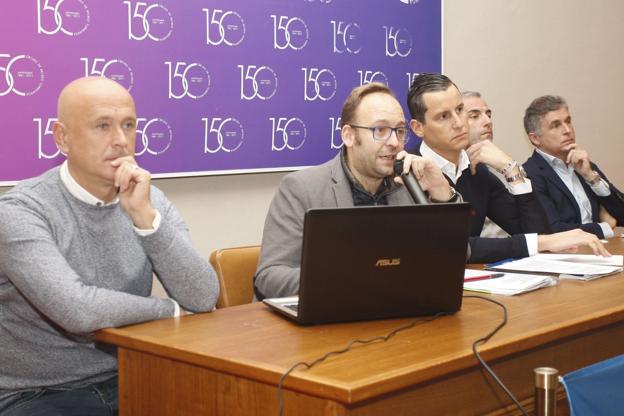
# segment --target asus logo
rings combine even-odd
[[[378,259],[375,265],[377,267],[382,267],[399,266],[400,264],[400,258],[396,258],[392,259]]]

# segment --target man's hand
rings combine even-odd
[[[566,164],[571,164],[576,172],[580,175],[587,181],[591,181],[595,179],[595,174],[592,169],[588,153],[585,150],[576,148],[576,144],[575,143],[569,152],[566,159]]]
[[[131,218],[135,226],[140,229],[151,229],[156,213],[155,209],[151,206],[150,197],[150,192],[151,176],[149,172],[139,167],[132,156],[124,156],[112,161],[111,165],[117,168],[115,175],[115,185],[119,190],[118,195],[121,207],[126,211]]]
[[[430,197],[438,201],[447,201],[454,195],[448,182],[441,170],[435,163],[428,159],[402,151],[397,154],[397,159],[404,160],[404,173],[413,172],[420,185],[423,190],[428,192]],[[399,183],[403,185],[402,179],[398,176],[394,178],[395,182]]]
[[[483,163],[499,171],[501,171],[507,167],[511,163],[513,159],[499,148],[490,140],[484,140],[468,147],[466,151],[470,161],[470,166],[472,175],[476,174],[477,163]],[[507,175],[515,175],[519,173],[517,166],[514,170],[510,171]]]
[[[556,252],[573,253],[577,252],[579,246],[589,246],[595,255],[610,257],[611,255],[606,249],[599,239],[593,234],[585,232],[579,229],[576,229],[547,235],[538,235],[538,251],[541,252],[545,251]]]
[[[602,222],[607,223],[613,230],[617,225],[617,221],[605,208],[605,207],[601,205],[600,208],[599,214],[599,218],[600,222]]]

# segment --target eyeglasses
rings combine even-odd
[[[393,132],[396,136],[397,140],[400,144],[404,144],[408,142],[409,138],[409,129],[405,126],[396,127],[382,126],[366,127],[368,126],[361,126],[350,124],[350,126],[354,128],[367,129],[371,131],[374,141],[385,142],[390,139]]]

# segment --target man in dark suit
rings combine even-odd
[[[492,111],[488,104],[479,92],[473,91],[463,91],[462,95],[464,106],[464,111],[466,112],[468,121],[468,135],[470,145],[478,143],[485,140],[494,141]],[[488,217],[486,217],[481,234],[482,237],[507,237],[510,236]],[[506,182],[505,177],[496,170],[490,167],[490,172],[494,174],[504,185]]]
[[[596,236],[577,230],[551,235],[537,235],[551,232],[542,210],[532,191],[532,186],[519,164],[488,140],[469,145],[467,116],[460,92],[454,83],[442,74],[421,74],[415,78],[409,90],[407,102],[411,117],[410,126],[414,133],[424,139],[419,149],[421,155],[432,160],[439,166],[451,185],[461,193],[465,201],[472,203],[475,211],[472,224],[470,244],[471,248],[470,262],[490,262],[512,257],[525,257],[541,251],[558,251],[570,249],[582,244],[590,245],[596,254],[606,254],[605,250]],[[512,236],[508,238],[479,238],[486,215]],[[497,170],[505,177],[509,190],[488,170],[488,166]]]
[[[532,181],[537,198],[543,207],[552,231],[564,231],[576,228],[580,228],[601,238],[612,237],[615,226],[624,224],[624,201],[621,194],[608,180],[602,171],[590,160],[588,152],[578,147],[575,138],[575,133],[567,103],[562,97],[546,95],[535,99],[526,110],[524,118],[524,126],[530,140],[536,148],[533,154],[523,165]]]

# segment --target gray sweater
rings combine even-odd
[[[161,213],[162,221],[157,231],[143,238],[134,231],[132,221],[118,204],[98,207],[87,204],[72,196],[61,181],[58,167],[40,176],[20,183],[13,189],[0,197],[0,399],[21,390],[47,386],[77,387],[108,378],[116,372],[116,356],[113,348],[93,342],[92,333],[101,328],[114,327],[174,316],[174,303],[170,300],[151,297],[152,273],[156,274],[171,297],[177,300],[184,309],[195,312],[209,311],[214,307],[219,289],[214,270],[192,247],[186,227],[179,213],[157,188],[151,188],[151,204]]]

